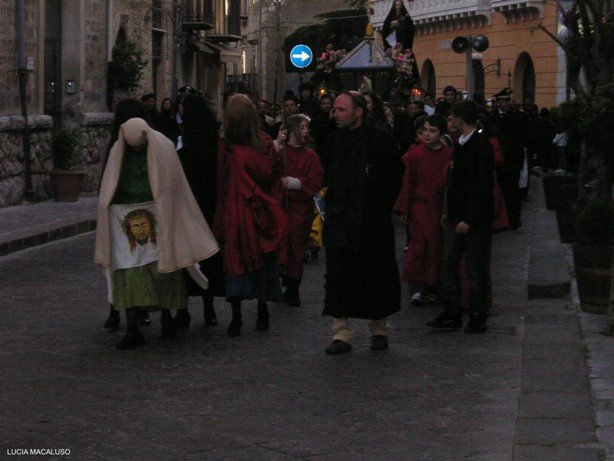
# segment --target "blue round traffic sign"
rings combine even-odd
[[[308,67],[311,63],[313,59],[313,52],[308,46],[300,44],[293,47],[290,53],[290,61],[295,67],[299,68],[303,68]]]

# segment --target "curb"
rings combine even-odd
[[[16,252],[55,241],[68,238],[95,230],[97,221],[96,219],[92,219],[60,227],[36,234],[0,243],[0,257]]]

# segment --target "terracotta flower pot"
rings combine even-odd
[[[564,205],[569,200],[575,200],[577,197],[577,176],[551,175],[544,175],[543,180],[544,192],[546,204],[546,208],[549,210],[555,210]]]
[[[50,181],[52,193],[55,201],[60,202],[71,202],[78,201],[85,172],[79,171],[52,171],[50,174]]]
[[[582,311],[598,314],[607,314],[608,308],[610,289],[610,285],[612,281],[611,266],[614,247],[610,246],[591,245],[574,243],[573,250],[574,266]]]

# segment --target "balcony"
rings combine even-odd
[[[182,29],[187,32],[190,31],[208,30],[213,29],[213,18],[208,15],[196,15],[193,14],[185,16],[182,20]]]
[[[530,0],[526,1],[518,0],[492,0],[492,9],[504,16],[507,22],[515,22],[527,19],[531,19],[541,17],[543,16],[543,8],[545,4],[545,0]]]
[[[413,20],[418,34],[439,30],[445,30],[462,26],[471,27],[484,25],[489,23],[491,14],[491,0],[418,0],[411,3],[405,2],[409,12]],[[381,28],[386,17],[390,10],[391,2],[386,0],[373,0],[370,5],[374,12],[370,20],[375,27]]]

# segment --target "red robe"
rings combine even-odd
[[[314,216],[314,205],[313,198],[319,191],[322,186],[323,176],[323,171],[318,157],[312,149],[301,147],[294,147],[286,145],[286,175],[297,178],[301,181],[302,186],[301,190],[290,190],[282,188],[279,184],[275,187],[274,196],[280,200],[287,207],[288,221],[288,230],[286,239],[280,250],[280,264],[282,268],[282,274],[294,280],[301,280],[303,272],[303,261],[309,242],[309,237]]]
[[[280,202],[269,194],[272,187],[279,179],[280,159],[275,155],[270,136],[263,134],[263,138],[266,142],[268,152],[262,153],[250,147],[241,145],[229,145],[222,139],[218,145],[218,186],[217,205],[213,230],[223,253],[225,273],[229,275],[243,275],[263,268],[263,254],[278,250],[285,236],[287,225],[287,216]]]
[[[440,222],[442,216],[447,177],[446,173],[451,159],[452,149],[444,145],[439,150],[433,150],[421,144],[411,148],[404,156],[405,170],[402,187],[393,210],[407,216],[409,237],[408,248],[404,258],[402,280],[406,282],[422,282],[432,286],[437,286],[441,261],[442,241],[442,230]]]

